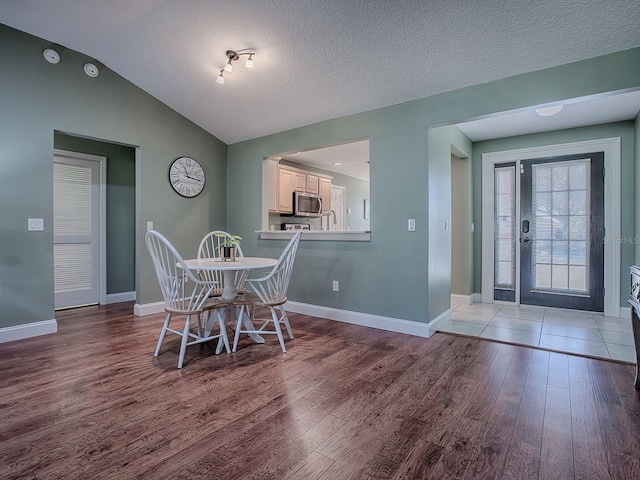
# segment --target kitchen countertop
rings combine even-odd
[[[301,241],[370,241],[371,232],[367,230],[328,231],[318,230],[302,230]],[[261,239],[269,239],[286,240],[291,238],[298,230],[259,230],[254,233],[258,233]]]

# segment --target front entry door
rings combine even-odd
[[[602,152],[526,160],[520,162],[520,214],[519,233],[520,255],[520,303],[600,312],[604,311],[604,156]]]
[[[604,305],[604,153],[591,153],[525,160],[494,164],[494,300],[534,305],[603,312]]]

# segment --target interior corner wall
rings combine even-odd
[[[635,169],[636,157],[634,136],[637,136],[633,120],[593,126],[492,140],[474,143],[473,160],[474,205],[473,220],[475,224],[475,236],[477,240],[474,244],[474,293],[480,293],[482,286],[482,263],[481,248],[482,228],[482,155],[488,153],[584,141],[603,138],[621,137],[621,183],[620,187],[621,205],[620,219],[622,239],[635,237],[635,207],[633,202],[626,200],[634,198],[636,192]],[[630,242],[621,242],[620,274],[621,284],[621,306],[626,306],[626,291],[624,287],[628,283],[629,267],[634,259],[634,251],[637,247]]]
[[[227,176],[217,174],[226,171],[227,145],[108,68],[103,66],[98,77],[90,78],[83,72],[83,66],[91,57],[66,48],[58,64],[47,63],[41,53],[52,43],[0,24],[0,172],[0,323],[0,329],[54,319],[53,248],[53,165],[54,131],[128,146],[136,148],[135,180],[136,203],[135,249],[136,293],[138,303],[150,303],[163,300],[144,241],[147,221],[153,221],[156,229],[166,234],[179,251],[195,254],[199,240],[211,229],[226,227]],[[191,156],[200,162],[208,175],[205,190],[197,198],[187,199],[176,194],[170,186],[168,172],[170,163],[179,156]],[[43,218],[45,231],[27,231],[27,218]]]
[[[97,155],[106,157],[106,217],[105,221],[106,237],[106,295],[112,294],[135,291],[135,148],[120,145],[67,135],[54,131],[54,148],[75,152]]]
[[[429,180],[428,184],[429,198],[429,222],[428,235],[429,239],[428,298],[428,318],[433,319],[450,309],[451,289],[452,246],[451,237],[451,196],[452,180],[451,159],[452,147],[470,158],[472,153],[472,142],[463,132],[454,125],[429,129],[429,141],[428,158]]]

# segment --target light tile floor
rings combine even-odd
[[[439,331],[496,340],[505,342],[538,347],[545,349],[594,357],[618,360],[635,364],[636,359],[631,319],[608,317],[598,314],[551,308],[489,304],[452,304],[452,319],[442,325]]]

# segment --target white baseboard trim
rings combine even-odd
[[[111,304],[132,301],[136,301],[136,291],[131,292],[124,292],[112,294],[107,294],[105,298],[105,304]]]
[[[445,323],[451,319],[451,308],[437,317],[432,321],[428,323],[429,332],[429,336],[433,335],[441,325]]]
[[[145,304],[134,304],[134,316],[143,316],[160,313],[165,311],[165,303],[163,301]]]
[[[473,293],[471,296],[471,304],[478,303],[482,303],[482,294],[480,293]]]
[[[620,318],[630,319],[631,318],[631,314],[632,308],[630,307],[620,307]]]
[[[332,308],[323,306],[301,303],[300,302],[288,301],[285,305],[285,310],[295,313],[313,316],[367,327],[374,328],[428,338],[432,333],[429,324],[375,315]]]
[[[473,300],[471,295],[454,294],[451,294],[451,303],[456,305],[463,304],[468,305],[473,303]]]
[[[48,334],[57,333],[57,321],[53,319],[51,320],[41,321],[32,323],[8,327],[0,328],[0,343],[4,343]]]

